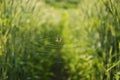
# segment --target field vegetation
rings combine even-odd
[[[0,80],[120,80],[120,14],[120,0],[0,0]]]

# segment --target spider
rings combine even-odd
[[[59,36],[57,36],[56,41],[57,42],[61,42],[62,40],[63,39]]]

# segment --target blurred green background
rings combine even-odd
[[[0,0],[0,80],[120,80],[120,14],[120,0]]]

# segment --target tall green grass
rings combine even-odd
[[[104,78],[107,80],[112,80],[114,79],[119,80],[119,54],[120,53],[119,50],[119,40],[120,42],[119,37],[120,37],[119,34],[120,34],[119,31],[119,7],[118,9],[119,3],[117,1],[109,0],[105,0],[101,3],[103,3],[103,9],[101,9],[101,14],[99,15],[100,21],[101,19],[100,24],[98,30],[100,37],[101,48],[103,60],[105,69],[106,69],[105,71]],[[104,15],[101,15],[102,14]]]
[[[78,2],[80,0],[75,0],[76,2],[70,2],[66,0],[65,5],[63,5],[64,1],[60,2],[60,3],[55,0],[52,3],[52,0],[45,2],[44,0],[38,1],[40,0],[1,0],[0,3],[0,80],[115,80],[119,80],[120,68],[119,54],[120,46],[120,34],[119,29],[120,18],[119,14],[120,12],[119,8],[120,6],[119,1],[109,0],[85,0]],[[57,39],[60,38],[60,41]]]

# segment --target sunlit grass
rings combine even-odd
[[[1,0],[0,5],[0,79],[3,80],[111,80],[116,79],[114,80],[119,80],[119,76],[120,64],[119,66],[120,36],[119,27],[120,19],[119,12],[120,14],[119,6],[120,4],[115,1],[111,0],[104,0],[100,1],[92,0],[84,0],[77,3],[66,1],[64,4],[64,1],[60,3],[56,2],[52,3],[53,2],[47,3],[43,0],[39,1],[40,0]]]

